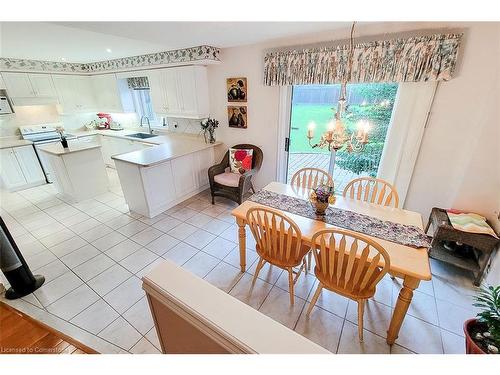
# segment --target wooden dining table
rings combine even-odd
[[[397,338],[402,324],[413,297],[413,291],[418,288],[420,281],[431,280],[431,275],[428,252],[426,248],[416,248],[410,247],[376,237],[368,236],[386,249],[390,257],[390,275],[402,279],[403,283],[394,310],[387,333],[387,343],[392,345]],[[423,229],[422,216],[416,212],[397,208],[387,207],[343,197],[338,195],[333,206],[337,208],[351,211],[383,220],[406,225],[411,225]],[[248,199],[232,211],[238,226],[238,232],[241,273],[246,271],[246,215],[248,210],[253,207],[263,206]],[[324,229],[336,227],[320,220],[312,219],[287,212],[286,208],[279,210],[295,221],[302,232],[302,240],[309,245],[314,232]],[[272,182],[263,188],[275,193],[307,199],[311,190],[276,182]]]

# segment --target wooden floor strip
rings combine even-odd
[[[0,303],[0,354],[97,354],[96,351],[36,320],[1,302]]]

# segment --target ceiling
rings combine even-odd
[[[346,27],[350,23],[340,22],[60,22],[56,23],[40,22],[1,22],[0,27],[0,57],[84,63],[202,45],[208,45],[223,48],[266,42],[271,40],[308,34]]]

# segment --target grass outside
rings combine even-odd
[[[320,153],[327,154],[330,152],[326,149],[313,148],[308,144],[307,132],[307,128],[310,121],[314,121],[316,123],[315,136],[312,141],[314,143],[318,142],[320,136],[326,129],[326,125],[333,117],[332,105],[320,105],[294,104],[292,110],[291,118],[290,143],[289,152],[294,153]]]

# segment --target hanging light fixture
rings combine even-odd
[[[360,120],[357,124],[357,131],[353,132],[349,135],[346,128],[343,115],[347,108],[347,84],[351,78],[354,50],[354,42],[353,37],[355,22],[353,22],[351,29],[346,73],[341,83],[341,87],[337,106],[337,110],[335,114],[327,125],[327,129],[321,136],[319,142],[313,144],[314,132],[316,124],[312,121],[308,124],[307,137],[309,141],[309,145],[313,148],[326,148],[334,154],[330,161],[330,170],[332,173],[335,162],[336,152],[346,144],[348,152],[361,152],[368,142],[368,132],[370,128],[370,123],[366,120]]]

